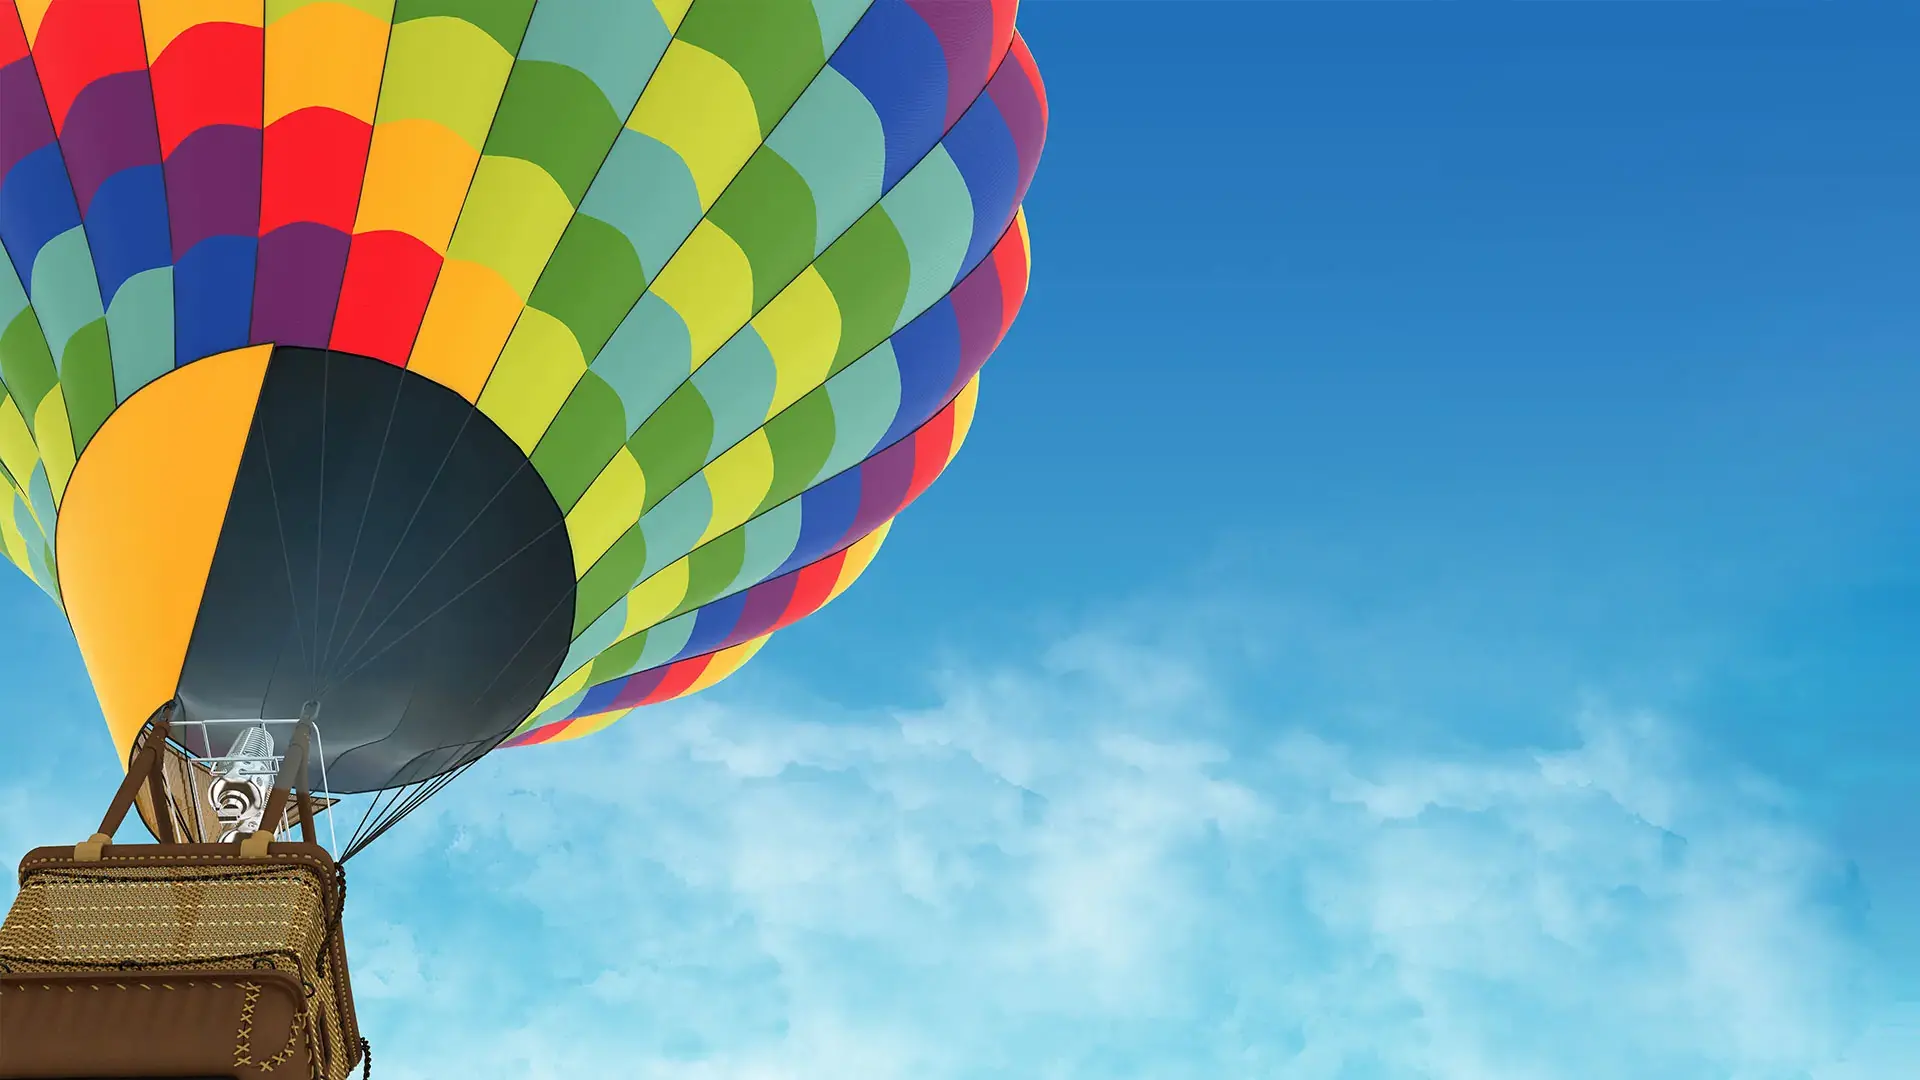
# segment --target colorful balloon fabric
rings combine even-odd
[[[868,566],[896,515],[947,467],[972,422],[980,367],[1008,330],[1026,290],[1029,246],[1021,206],[1045,140],[1046,95],[1005,0],[0,0],[0,461],[9,484],[0,545],[67,612],[121,753],[153,708],[177,694],[192,718],[290,717],[318,702],[328,785],[339,792],[379,790],[443,774],[496,747],[571,739],[732,674],[777,631],[831,601]]]

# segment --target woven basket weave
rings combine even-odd
[[[0,1078],[202,1075],[346,1080],[362,1055],[339,923],[345,881],[328,853],[316,844],[274,842],[243,852],[240,844],[88,845],[34,849],[21,861],[19,894],[0,929]]]

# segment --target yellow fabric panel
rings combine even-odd
[[[738,244],[714,223],[703,219],[652,285],[652,291],[678,313],[688,328],[692,347],[688,371],[696,370],[746,323],[753,311],[752,269],[750,261]]]
[[[176,689],[271,352],[264,344],[214,356],[174,370],[137,392],[114,413],[89,444],[63,505],[56,543],[60,587],[72,627],[122,762],[139,727]]]
[[[686,696],[709,688],[736,672],[761,649],[770,638],[769,634],[746,641],[715,654],[701,674],[680,696]]]
[[[975,414],[979,392],[980,374],[976,373],[955,399],[955,428],[948,459],[950,463],[957,454],[969,433]]]
[[[0,508],[0,543],[4,543],[6,556],[30,578],[35,576],[27,552],[26,539],[18,528],[15,503],[25,503],[10,487],[4,494],[4,506]]]
[[[382,124],[408,119],[430,120],[448,127],[478,152],[484,144],[514,59],[486,30],[455,15],[438,15],[420,18],[405,18],[391,30],[376,122]]]
[[[221,22],[257,27],[261,26],[264,12],[261,0],[140,0],[140,11],[149,63],[157,59],[174,38],[187,29],[201,23]]]
[[[839,577],[822,606],[835,600],[867,570],[876,556],[892,527],[892,519],[890,519],[848,548]]]
[[[716,537],[745,523],[765,499],[771,488],[774,476],[774,456],[765,428],[755,431],[705,467],[702,472],[708,484],[713,504],[708,526],[697,543],[704,545]]]
[[[561,733],[546,741],[550,743],[568,741],[600,732],[635,711],[630,709],[617,709],[607,712],[578,718],[570,722]]]
[[[530,456],[588,366],[581,349],[570,329],[558,319],[533,307],[520,311],[520,317],[478,400],[478,407]]]
[[[504,347],[525,302],[574,211],[565,194],[543,169],[517,158],[485,157],[481,158],[408,365],[475,401]]]
[[[34,468],[40,461],[37,446],[16,401],[9,397],[0,398],[0,461],[23,489],[28,485]],[[46,529],[50,523],[41,522],[41,528]]]
[[[591,670],[591,664],[585,664],[579,668],[551,690],[528,715],[537,716],[579,691],[585,689]]]
[[[40,26],[53,0],[18,0],[17,9],[22,22],[25,36],[30,46],[34,43]]]
[[[588,570],[633,523],[634,508],[643,502],[646,483],[640,467],[627,447],[623,446],[581,497],[566,518],[567,530],[572,543],[577,577],[585,575]]]
[[[768,420],[823,383],[839,346],[842,328],[839,307],[825,281],[814,267],[808,267],[796,280],[780,292],[753,320],[754,329],[766,344],[776,364],[776,390],[766,415]]]
[[[33,428],[56,506],[60,505],[75,463],[70,421],[64,402],[63,387],[55,385],[36,407]]]
[[[483,156],[474,175],[461,221],[447,252],[449,259],[475,262],[493,268],[509,281],[522,299],[530,294],[575,211],[564,190],[543,167],[515,157]]]
[[[366,12],[337,3],[320,2],[301,7],[270,24],[265,35],[264,122],[269,124],[298,109],[317,106],[334,109],[368,123],[373,121],[385,58],[389,23]]]
[[[710,208],[761,142],[761,129],[751,92],[737,71],[723,59],[684,40],[675,39],[665,52],[626,126],[668,145],[683,161],[693,177],[704,210]]]
[[[521,312],[521,298],[499,273],[479,264],[452,260],[443,264],[407,365],[412,370],[453,390],[471,403],[479,398],[502,347]]]
[[[444,256],[480,153],[447,126],[432,120],[404,119],[379,124],[374,129],[354,232],[359,233],[388,230],[409,234]]]
[[[643,581],[628,593],[626,620],[619,638],[624,639],[658,624],[671,616],[684,600],[690,581],[690,561],[684,556]]]
[[[692,4],[694,0],[653,0],[654,5],[661,16],[669,31],[676,31]]]

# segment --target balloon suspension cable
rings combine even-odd
[[[198,844],[233,842],[264,827],[284,837],[300,831],[296,812],[270,824],[266,821],[275,788],[310,790],[315,829],[326,816],[326,847],[337,863],[345,863],[433,798],[505,740],[505,735],[452,746],[417,763],[417,774],[452,760],[458,763],[419,780],[404,780],[367,794],[365,806],[345,838],[336,815],[354,816],[343,795],[333,791],[318,707],[309,701],[297,719],[185,719],[176,708],[171,729],[151,722],[131,753],[136,758],[152,737],[164,740],[162,755],[180,762],[179,776],[155,771],[162,789],[155,808],[166,817],[151,823]]]
[[[266,821],[275,788],[310,790],[314,827],[319,828],[319,816],[325,814],[325,845],[338,863],[345,863],[421,807],[506,739],[494,736],[442,748],[438,754],[422,756],[411,771],[434,774],[409,782],[403,773],[392,786],[366,793],[364,811],[357,815],[343,803],[355,795],[333,792],[329,775],[329,761],[317,703],[308,702],[297,719],[247,718],[186,718],[176,704],[171,730],[151,723],[143,739],[162,738],[186,768],[178,777],[158,775],[165,792],[156,802],[173,832],[195,842],[230,842],[263,828],[285,836],[299,833],[297,803],[287,803],[288,814],[270,824]],[[346,813],[353,826],[344,838],[336,814]],[[137,742],[133,754],[137,757],[144,742]]]
[[[378,792],[349,839],[345,851],[340,854],[339,861],[343,863],[366,848],[392,827],[412,814],[439,792],[474,766],[505,737],[467,743],[459,748],[466,759],[460,764],[421,781],[402,784]]]

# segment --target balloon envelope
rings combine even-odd
[[[326,786],[339,793],[385,789],[442,775],[494,748],[579,737],[641,706],[702,689],[736,670],[776,631],[836,597],[869,563],[895,515],[949,464],[972,418],[979,368],[1010,326],[1028,280],[1023,200],[1045,137],[1046,98],[1006,0],[0,0],[0,463],[8,480],[0,547],[66,610],[121,753],[157,704],[178,694],[188,719],[290,718],[317,702]]]

